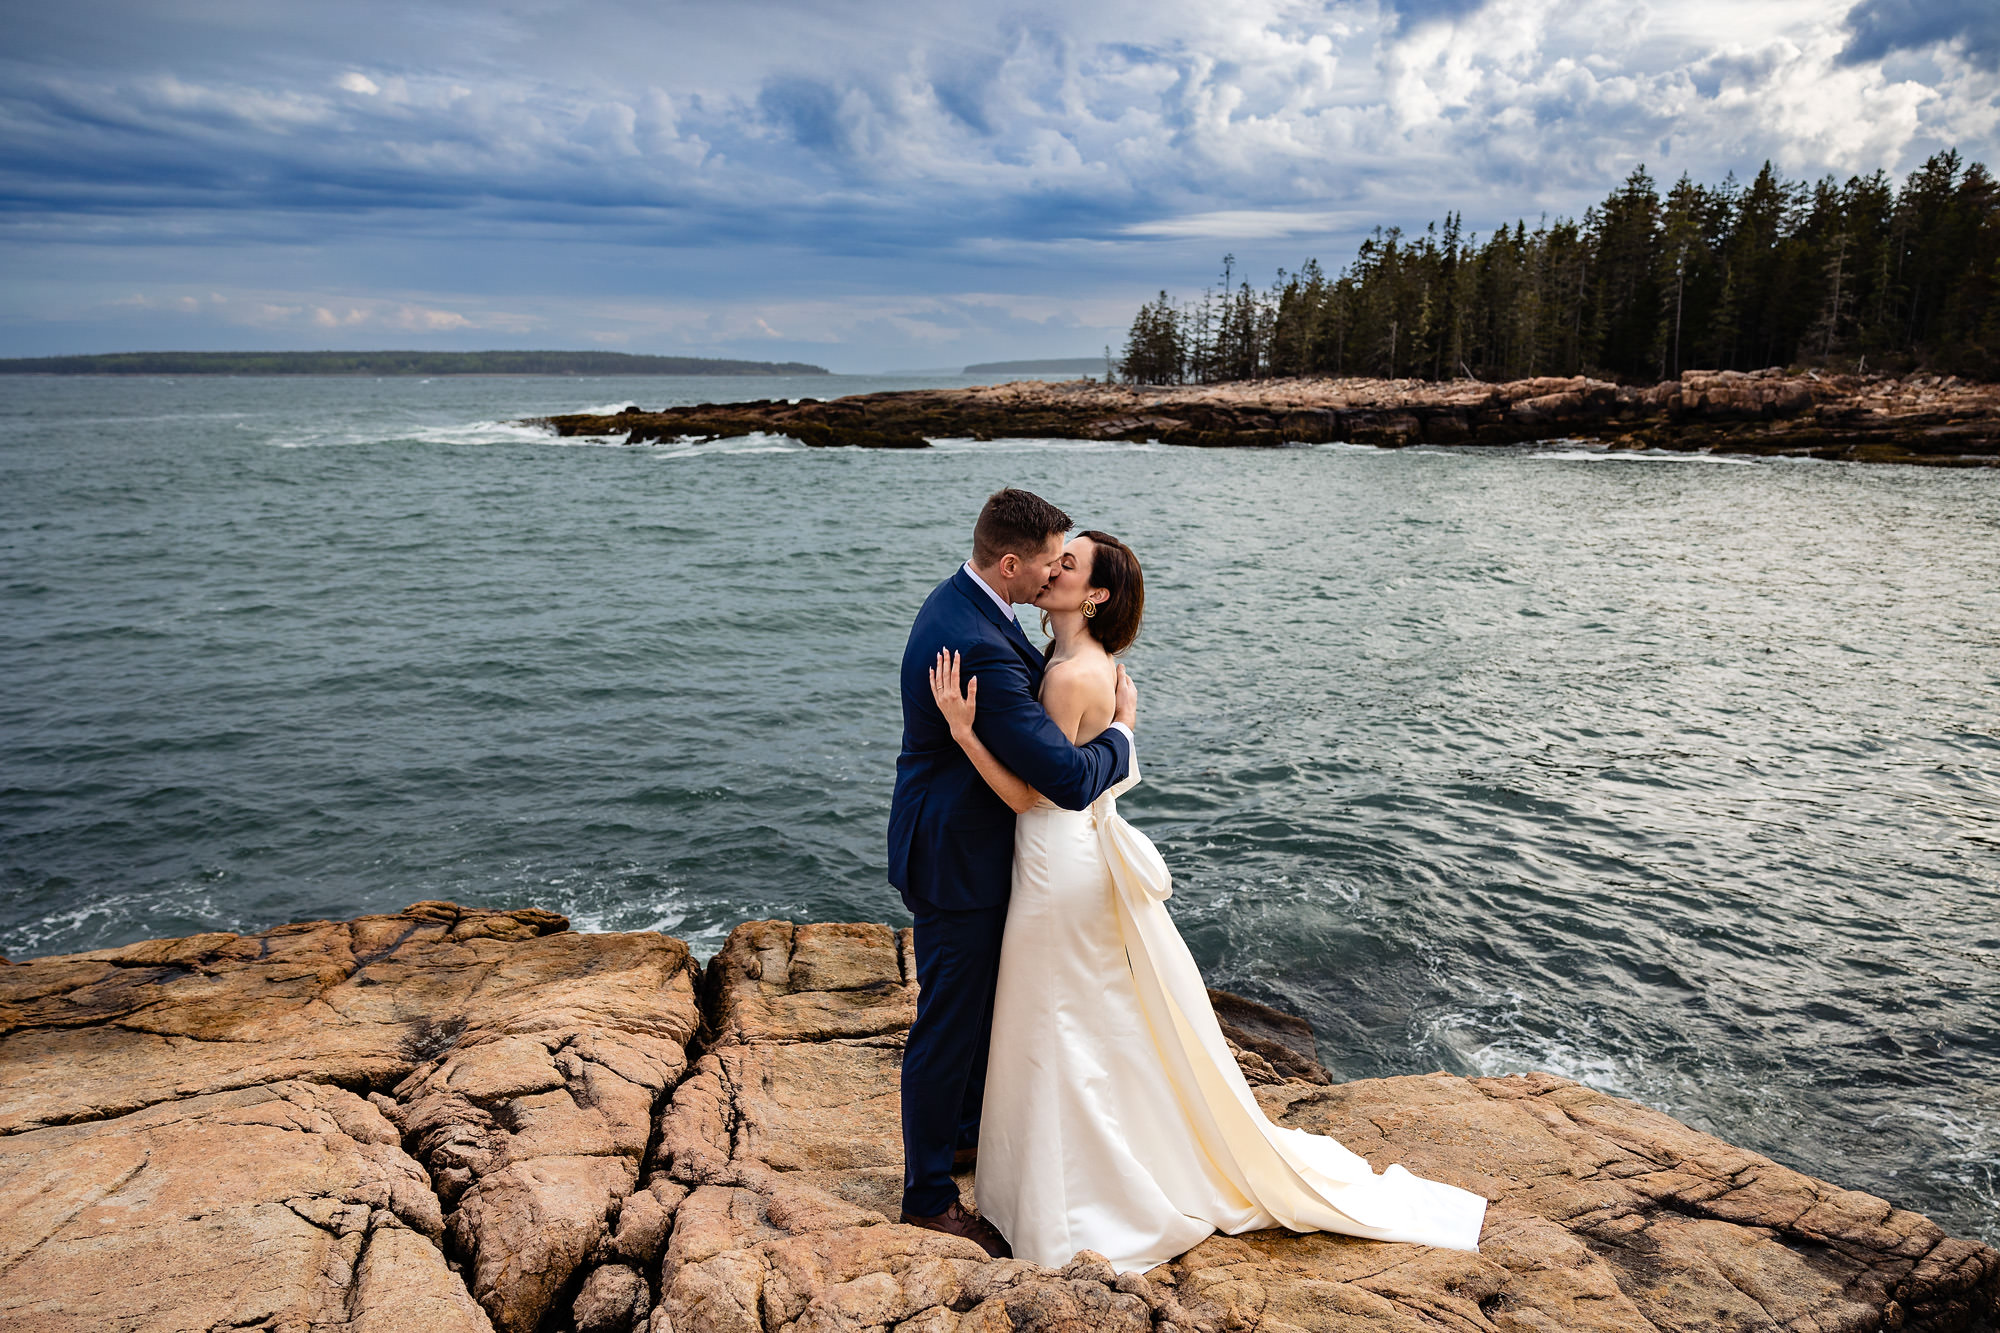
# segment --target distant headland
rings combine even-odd
[[[1956,467],[2000,467],[2000,386],[1931,375],[1793,374],[1775,366],[1754,372],[1695,370],[1645,388],[1578,376],[1530,378],[1500,383],[1406,379],[1249,379],[1212,384],[1163,386],[1083,380],[876,392],[833,399],[772,399],[559,415],[532,421],[566,437],[622,437],[627,444],[670,443],[774,433],[817,447],[923,449],[934,439],[1042,438],[1132,441],[1208,447],[1275,447],[1296,444],[1347,443],[1393,448],[1417,445],[1513,445],[1563,439],[1595,441],[1613,450],[1655,450]]]
[[[117,375],[275,375],[430,376],[461,375],[715,376],[826,375],[831,372],[814,364],[632,354],[596,351],[499,351],[441,352],[392,350],[369,352],[317,351],[295,352],[148,352],[0,359],[0,374]]]
[[[1018,360],[980,363],[965,366],[962,373],[968,376],[999,375],[1030,376],[1048,374],[1087,375],[1103,372],[1107,363],[1104,356],[1091,357]]]

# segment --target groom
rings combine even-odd
[[[1082,810],[1130,772],[1137,692],[1121,668],[1112,727],[1083,746],[1073,745],[1037,702],[1045,664],[1016,621],[1013,604],[1031,602],[1057,573],[1070,517],[1038,496],[1010,487],[989,497],[974,528],[972,558],[930,594],[915,620],[903,658],[900,685],[905,725],[889,824],[889,876],[912,913],[920,994],[902,1065],[901,1096],[905,1165],[902,1222],[972,1239],[996,1257],[1011,1257],[1005,1241],[991,1225],[962,1207],[951,1170],[975,1152],[1001,943],[1011,885],[1015,815],[985,783],[956,742],[933,699],[928,672],[941,648],[961,652],[964,674],[981,680],[974,730],[994,756],[1044,796],[1065,809]]]

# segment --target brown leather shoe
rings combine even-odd
[[[976,1168],[978,1151],[976,1147],[955,1149],[953,1161],[953,1171],[958,1172]]]
[[[983,1218],[965,1209],[961,1203],[953,1202],[943,1214],[923,1218],[903,1211],[899,1220],[903,1223],[971,1240],[995,1259],[1009,1259],[1013,1257],[1011,1247],[996,1229]]]

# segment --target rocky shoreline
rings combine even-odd
[[[1441,1074],[1331,1084],[1301,1021],[1218,992],[1218,1010],[1263,1105],[1280,1122],[1335,1135],[1380,1168],[1394,1161],[1492,1200],[1479,1255],[1312,1235],[1217,1236],[1144,1276],[1118,1276],[1088,1252],[1057,1271],[988,1259],[969,1243],[894,1223],[901,1174],[895,1083],[916,989],[909,933],[874,924],[743,923],[704,969],[680,941],[656,933],[578,934],[547,911],[489,912],[429,901],[392,915],[282,926],[256,935],[207,934],[0,967],[0,1331],[290,1329],[305,1333],[744,1333],[1297,1330],[1950,1330],[1988,1328],[2000,1307],[2000,1254],[1876,1198],[1823,1183],[1650,1111],[1547,1074],[1469,1080]]]
[[[1024,381],[987,387],[872,393],[831,400],[774,400],[549,417],[534,421],[563,436],[616,437],[633,444],[718,439],[757,433],[784,435],[815,447],[922,448],[935,439],[1047,438],[1140,441],[1207,447],[1247,447],[1344,442],[1393,448],[1414,445],[1507,445],[1567,438],[1599,442],[1612,447],[1963,467],[2000,466],[2000,387],[1929,376],[1792,375],[1768,369],[1754,373],[1692,371],[1654,386],[1631,387],[1585,378],[1539,378],[1502,383],[1351,379],[1250,381],[1217,385],[1168,387]]]

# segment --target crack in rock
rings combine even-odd
[[[2000,1300],[2000,1255],[1885,1201],[1817,1181],[1651,1111],[1546,1074],[1468,1080],[1441,1074],[1331,1085],[1299,1021],[1217,992],[1226,1034],[1267,1113],[1282,1123],[1336,1136],[1367,1158],[1478,1191],[1491,1201],[1480,1254],[1273,1231],[1210,1239],[1146,1274],[1118,1275],[1088,1251],[1058,1269],[991,1259],[965,1241],[897,1224],[902,1169],[896,1076],[916,997],[911,934],[873,923],[744,922],[699,977],[683,943],[657,934],[575,935],[557,915],[419,903],[399,914],[283,926],[252,936],[212,934],[0,966],[0,1328],[69,1333],[113,1327],[260,1328],[325,1333],[967,1333],[1075,1330],[1296,1333],[1300,1330],[1948,1330],[1980,1328]]]
[[[588,1178],[596,1225],[573,1248],[587,1251],[603,1237],[646,1152],[655,1107],[685,1067],[684,1044],[699,1020],[686,946],[660,934],[576,936],[551,912],[489,912],[424,902],[393,916],[283,926],[254,937],[213,934],[0,968],[0,1258],[0,1328],[87,1329],[168,1321],[173,1326],[380,1330],[535,1329],[535,1293],[568,1280],[560,1260],[509,1239],[576,1205],[575,1177]],[[428,1074],[451,1065],[454,1052],[520,1040],[544,1068],[533,1092],[491,1080],[441,1108]],[[401,1122],[470,1108],[467,1131],[443,1137],[484,1151],[464,1189],[449,1200],[432,1179],[447,1170]],[[524,1281],[490,1280],[499,1252],[512,1247]],[[89,1281],[103,1263],[134,1275],[120,1284]]]
[[[686,1190],[672,1209],[651,1328],[679,1333],[898,1330],[1161,1328],[1291,1333],[1297,1330],[1657,1330],[1965,1328],[1993,1306],[2000,1258],[1987,1248],[1946,1238],[1924,1218],[1816,1181],[1642,1108],[1549,1075],[1467,1080],[1439,1074],[1330,1085],[1309,1078],[1310,1048],[1281,1057],[1228,1034],[1272,1118],[1340,1138],[1381,1169],[1392,1163],[1481,1193],[1491,1201],[1481,1254],[1274,1231],[1210,1239],[1141,1278],[1115,1279],[1101,1259],[1085,1254],[1058,1271],[990,1261],[970,1247],[895,1223],[901,1172],[895,1072],[914,996],[904,945],[881,928],[754,922],[738,927],[703,977],[709,1045],[662,1115],[651,1171]],[[1270,1081],[1284,1065],[1301,1073]]]

